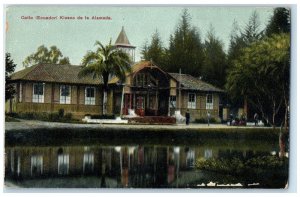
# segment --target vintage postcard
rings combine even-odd
[[[151,188],[178,189],[192,188],[196,191],[207,189],[247,189],[252,188],[285,190],[289,187],[290,117],[291,23],[292,8],[288,6],[171,6],[149,6],[133,5],[129,6],[77,5],[5,5],[5,138],[4,159],[5,167],[4,186],[5,190],[25,188],[61,188],[93,188],[100,192],[106,188],[123,189],[131,188],[147,189]]]

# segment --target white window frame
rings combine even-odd
[[[205,149],[204,151],[204,155],[205,159],[213,158],[212,157],[212,149]]]
[[[58,157],[58,174],[61,175],[65,175],[69,174],[69,154],[59,154]],[[65,168],[66,166],[66,171],[65,172],[62,168],[61,170],[61,167]],[[64,164],[65,166],[63,166]]]
[[[91,169],[93,172],[94,168],[94,153],[89,152],[85,152],[84,154],[83,161],[83,172],[87,171],[86,170],[86,165],[91,165]]]
[[[194,93],[188,93],[188,108],[191,109],[196,109],[196,94]],[[194,101],[190,101],[190,95],[194,95]]]
[[[96,90],[95,87],[94,87],[89,86],[85,87],[85,105],[95,105]],[[94,91],[94,97],[88,97],[87,94],[87,89],[93,89]]]
[[[213,94],[207,94],[206,97],[206,109],[213,109]],[[209,102],[210,98],[208,97],[211,97],[211,102]]]
[[[34,83],[33,86],[32,102],[35,103],[44,103],[45,86],[45,83]],[[38,85],[42,85],[42,89],[43,93],[42,95],[40,94],[35,94],[35,86],[36,86]]]
[[[186,161],[186,166],[190,168],[194,168],[195,166],[195,150],[191,149],[187,152]]]
[[[170,103],[169,101],[169,107],[172,108],[176,108],[177,106],[176,105],[177,97],[175,96],[170,96],[170,101],[169,99]]]
[[[20,81],[19,88],[19,102],[22,102],[23,88],[23,86],[21,82]]]
[[[71,104],[71,86],[69,85],[60,85],[60,104]],[[65,86],[65,88],[68,87],[69,89],[69,94],[68,96],[64,96],[62,95],[63,91],[62,90]]]
[[[34,167],[36,167],[38,172],[40,172],[40,174],[43,174],[43,156],[41,155],[32,155],[31,158],[31,176],[36,175],[33,172]]]

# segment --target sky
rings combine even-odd
[[[187,8],[191,18],[191,24],[197,28],[203,41],[211,25],[213,26],[216,35],[224,44],[225,51],[229,44],[233,21],[235,20],[242,29],[248,22],[250,17],[254,10],[257,11],[261,25],[261,30],[265,27],[273,13],[273,7],[243,7],[237,6],[233,7],[225,6],[212,7],[202,6],[185,7],[181,6],[174,7],[162,6],[143,7],[141,6],[99,6],[72,6],[68,5],[52,6],[47,5],[39,6],[12,5],[6,7],[6,35],[5,51],[11,53],[11,57],[17,65],[16,71],[24,68],[22,64],[25,58],[36,51],[39,46],[44,45],[48,47],[55,45],[60,49],[63,55],[69,57],[72,65],[80,65],[82,59],[88,50],[95,50],[95,41],[97,40],[104,44],[108,44],[110,40],[114,43],[123,26],[131,44],[136,46],[135,57],[136,61],[140,60],[142,46],[143,46],[147,40],[150,44],[152,34],[157,29],[165,47],[168,47],[169,36],[174,32],[179,23],[184,8]],[[92,20],[92,16],[105,17],[111,18],[109,20]],[[49,20],[41,19],[36,19],[37,16],[47,17],[51,16],[57,18]],[[60,17],[75,17],[75,19],[61,19]],[[33,19],[24,19],[32,16]]]

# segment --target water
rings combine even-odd
[[[37,143],[33,140],[28,143],[15,144],[11,145],[6,144],[5,151],[5,181],[21,187],[32,188],[229,188],[246,188],[250,187],[267,188],[284,188],[288,178],[288,167],[287,160],[281,160],[278,156],[278,140],[215,139],[191,140],[192,143],[181,142],[177,140],[158,139],[140,140],[103,140],[92,139],[87,142],[78,139],[74,139],[65,143]]]

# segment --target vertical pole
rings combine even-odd
[[[123,105],[124,95],[124,86],[126,86],[122,84],[122,91],[121,100],[120,113],[120,119],[122,116]]]
[[[51,85],[51,112],[55,111],[54,110],[54,93],[55,85],[53,82]]]
[[[178,107],[181,112],[181,67],[179,70],[179,97],[178,102],[179,100]]]

